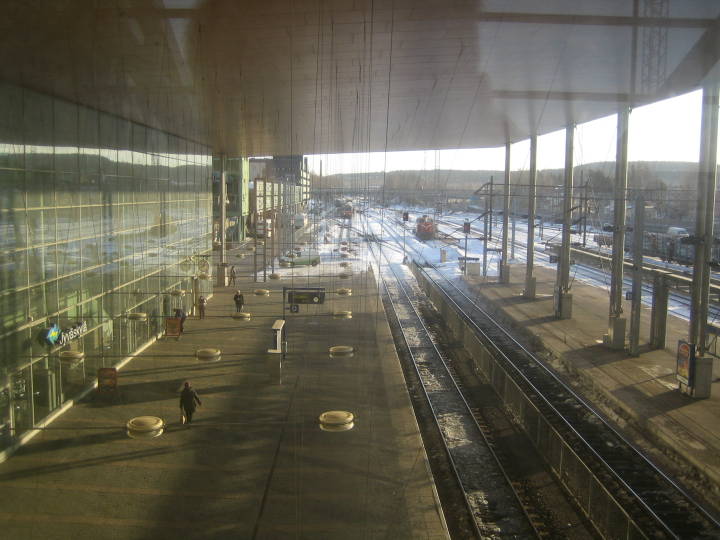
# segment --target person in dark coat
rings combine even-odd
[[[187,316],[183,309],[179,308],[175,310],[175,317],[180,319],[180,332],[183,333],[184,331],[184,323],[187,317]]]
[[[180,398],[180,407],[184,414],[186,419],[185,423],[189,424],[196,409],[196,403],[201,406],[201,402],[195,390],[191,387],[189,382],[185,382]]]
[[[240,290],[237,290],[233,298],[236,308],[236,312],[241,312],[243,308],[244,304],[244,297]]]

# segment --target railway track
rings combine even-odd
[[[506,375],[517,385],[554,432],[558,433],[582,464],[582,470],[561,473],[561,479],[604,537],[673,538],[717,538],[720,533],[720,523],[627,441],[588,404],[541,362],[519,344],[466,294],[433,268],[418,268],[443,294],[472,329]],[[592,498],[599,493],[609,501],[604,514],[593,515]],[[553,448],[539,448],[542,453],[552,456]],[[528,423],[532,418],[516,418],[521,423]],[[386,225],[386,230],[395,237],[395,232]],[[558,465],[550,462],[551,467]]]
[[[420,388],[415,388],[412,393],[421,393],[429,404],[436,424],[442,434],[444,449],[451,463],[474,523],[474,532],[478,538],[520,537],[539,537],[545,526],[536,516],[531,522],[526,511],[529,502],[510,484],[486,435],[458,386],[451,370],[435,344],[419,313],[418,303],[422,294],[412,283],[414,279],[383,263],[381,253],[374,252],[380,268],[379,274],[385,293],[386,310],[390,311],[388,320],[401,331],[406,351],[411,358]]]
[[[606,287],[610,286],[610,274],[605,270],[584,264],[575,264],[574,266],[580,269],[585,276],[595,281],[596,283]],[[688,295],[681,292],[670,291],[669,296],[670,303],[677,308],[683,309],[689,311],[691,305],[691,301]],[[535,259],[538,264],[550,264],[547,252],[535,250]],[[709,307],[709,319],[715,321],[720,320],[720,309],[712,304]],[[652,295],[653,290],[652,284],[644,282],[642,288],[643,294]],[[632,279],[626,272],[623,282],[624,287],[630,289],[632,285]],[[520,261],[524,260],[524,252],[525,246],[520,243],[515,243],[520,248],[517,253]],[[455,227],[460,227],[455,223],[450,221],[438,220],[437,223]],[[478,237],[482,238],[482,231],[473,227],[471,229]],[[666,268],[646,261],[644,264],[666,270]],[[492,241],[489,246],[494,247],[498,247],[498,242]],[[718,280],[712,278],[711,283],[717,284]],[[683,318],[687,319],[689,317],[685,316]]]
[[[431,277],[436,285],[444,291],[481,335],[486,345],[493,350],[495,358],[518,385],[522,387],[543,415],[580,456],[583,461],[617,501],[647,538],[716,538],[720,531],[720,526],[704,510],[610,426],[586,403],[512,338],[460,290],[441,283]],[[424,271],[429,274],[435,272],[430,269]]]

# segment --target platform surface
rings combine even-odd
[[[523,298],[525,265],[512,265],[510,284],[500,285],[495,279],[467,278],[466,282],[474,294],[488,302],[495,310],[527,335],[531,334],[541,341],[545,349],[562,362],[563,368],[579,378],[585,386],[599,393],[618,414],[618,419],[635,423],[660,446],[667,445],[677,452],[676,459],[686,460],[706,474],[717,497],[720,486],[720,380],[712,382],[712,396],[708,399],[693,399],[679,392],[675,374],[677,341],[687,338],[687,322],[671,315],[667,319],[667,348],[662,350],[647,350],[651,308],[643,306],[641,317],[641,354],[637,357],[630,356],[626,351],[615,351],[601,344],[608,327],[608,292],[576,280],[572,286],[572,319],[555,320],[552,294],[555,281],[555,272],[548,268],[536,267],[533,272],[537,279],[537,299]],[[630,302],[624,301],[624,311],[629,320]]]
[[[287,318],[288,355],[280,366],[280,356],[265,353],[272,343],[271,325],[282,316],[281,287],[291,285],[289,278],[257,284],[249,278],[250,257],[235,263],[240,276],[235,286],[216,289],[203,320],[188,318],[182,338],[158,341],[119,371],[120,403],[97,403],[88,398],[65,413],[0,467],[0,537],[11,539],[187,539],[304,538],[310,539],[443,538],[447,536],[404,381],[371,274],[356,270],[350,280],[338,280],[338,261],[323,264],[312,272],[324,277],[304,278],[298,269],[292,282],[293,286],[327,286],[326,305],[304,307]],[[166,419],[167,429],[161,437],[149,440],[128,439],[123,426],[130,418],[148,414]],[[180,425],[179,390],[188,379],[203,400],[191,426]],[[356,416],[354,429],[342,432],[321,431],[317,418],[323,411],[348,410]],[[234,290],[242,289],[251,321],[232,319]],[[215,347],[222,349],[222,361],[204,364],[193,357],[196,348]],[[334,345],[351,345],[357,349],[353,357],[330,359],[327,348]],[[338,309],[353,310],[353,319],[335,319],[329,314]],[[353,297],[341,297],[331,292],[341,286],[353,288]],[[269,297],[253,296],[253,288],[272,289]]]

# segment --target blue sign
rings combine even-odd
[[[54,323],[40,334],[41,341],[51,346],[63,346],[85,334],[88,330],[87,323],[84,321],[75,325],[62,331],[58,324]]]
[[[62,333],[57,323],[55,323],[46,330],[43,337],[47,344],[54,346],[60,339]]]

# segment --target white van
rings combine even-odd
[[[687,230],[687,229],[680,227],[672,227],[672,226],[667,229],[667,234],[676,238],[681,238],[690,236]]]
[[[300,229],[304,228],[307,224],[308,223],[308,219],[307,214],[302,213],[300,214],[296,214],[294,217],[294,225],[295,229]]]

